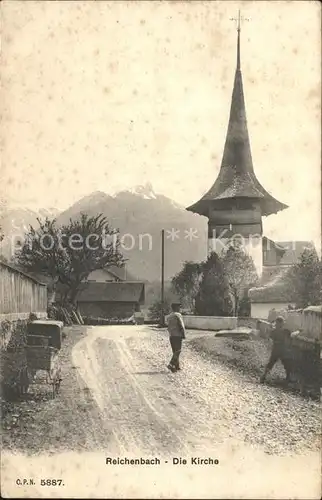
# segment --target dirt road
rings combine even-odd
[[[167,334],[147,327],[93,327],[88,336],[76,346],[73,352],[73,360],[79,374],[91,390],[98,406],[108,421],[115,440],[115,452],[123,452],[130,449],[134,452],[158,454],[202,452],[209,450],[209,444],[215,440],[216,446],[228,440],[236,443],[240,440],[259,446],[269,453],[287,454],[318,448],[318,421],[315,411],[312,416],[308,411],[308,403],[298,397],[248,381],[235,372],[219,364],[211,364],[189,348],[189,340],[184,347],[182,357],[182,371],[175,374],[170,373],[166,367],[170,354]],[[190,339],[197,334],[190,333]],[[312,431],[307,434],[309,425]],[[318,407],[313,403],[312,408]]]
[[[95,403],[84,409],[84,430],[86,437],[86,461],[80,460],[79,453],[62,454],[69,465],[63,471],[66,484],[71,482],[72,471],[94,474],[85,486],[74,483],[73,496],[103,496],[133,496],[156,497],[169,495],[173,497],[248,497],[267,498],[271,497],[318,498],[320,493],[319,466],[320,413],[318,404],[267,386],[262,386],[222,364],[214,363],[189,347],[189,339],[184,346],[182,357],[182,371],[174,374],[165,368],[171,354],[166,332],[145,326],[89,327],[87,333],[72,351],[72,360],[78,386],[89,391]],[[151,458],[159,457],[162,463],[160,467],[106,466],[105,457],[116,458],[120,456]],[[219,465],[201,466],[190,464],[193,457],[218,459]],[[59,464],[59,454],[52,457],[42,457],[42,467],[54,460]],[[80,411],[71,398],[64,403],[75,414]],[[174,457],[186,459],[187,465],[173,465]],[[40,458],[36,457],[27,465],[30,474]],[[46,495],[58,496],[66,493],[47,489]],[[190,339],[199,333],[187,333]],[[7,456],[7,464],[12,463],[12,457]]]

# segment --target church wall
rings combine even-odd
[[[269,302],[267,303],[251,303],[251,317],[254,318],[262,319],[267,320],[270,312],[273,309],[279,310],[284,309],[288,309],[286,308],[290,305],[294,305],[295,304],[285,303],[280,302],[278,303]]]
[[[186,328],[190,329],[207,330],[214,330],[233,329],[237,328],[238,324],[236,317],[226,317],[204,316],[196,316],[184,315],[184,321]]]
[[[244,238],[252,237],[257,236],[262,236],[262,224],[226,224],[218,225],[220,224],[215,225],[212,223],[208,223],[208,237],[210,238],[217,237],[226,238],[240,235]]]
[[[209,212],[209,219],[213,225],[230,224],[257,224],[261,225],[261,211],[259,207],[254,204],[252,207],[248,207],[238,206],[233,205],[227,209],[220,210],[216,209],[211,209]]]

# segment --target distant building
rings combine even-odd
[[[300,258],[304,250],[309,248],[314,249],[314,243],[311,241],[273,241],[263,236],[263,264],[262,283],[267,283],[271,277],[272,278],[299,261]]]
[[[78,295],[77,299],[79,310],[83,316],[107,318],[130,318],[144,303],[144,283],[136,282],[87,282],[83,290]]]
[[[84,316],[107,318],[128,318],[140,310],[145,301],[145,283],[132,280],[131,277],[124,268],[111,267],[92,271],[89,275],[77,297],[78,306],[81,313]]]
[[[304,250],[310,248],[315,248],[313,243],[309,241],[275,242],[267,238],[263,238],[263,272],[260,286],[249,290],[248,294],[251,302],[251,316],[255,318],[267,319],[271,310],[279,310],[286,309],[290,306],[294,307],[296,304],[296,299],[294,291],[290,286],[286,276],[289,271],[290,267],[298,262]]]
[[[111,282],[132,281],[136,281],[128,271],[127,272],[126,266],[121,267],[113,266],[109,266],[108,268],[98,269],[91,272],[88,276],[86,282]]]

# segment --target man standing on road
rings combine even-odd
[[[266,366],[263,374],[260,379],[260,382],[263,383],[269,371],[271,370],[279,359],[282,363],[286,372],[286,382],[290,381],[291,367],[291,361],[288,354],[290,350],[290,337],[291,333],[288,329],[284,328],[284,317],[278,316],[275,322],[275,329],[272,331],[270,336],[273,341],[272,351],[268,362]]]
[[[172,349],[173,355],[167,368],[173,372],[180,370],[179,358],[181,351],[182,343],[182,339],[185,339],[185,328],[182,316],[179,311],[180,311],[180,305],[175,303],[174,302],[171,306],[172,311],[168,317],[167,321],[167,325],[169,334],[170,344]]]

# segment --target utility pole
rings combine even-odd
[[[162,229],[161,234],[161,326],[164,327],[165,325],[165,314],[164,293],[164,245],[164,229]]]

